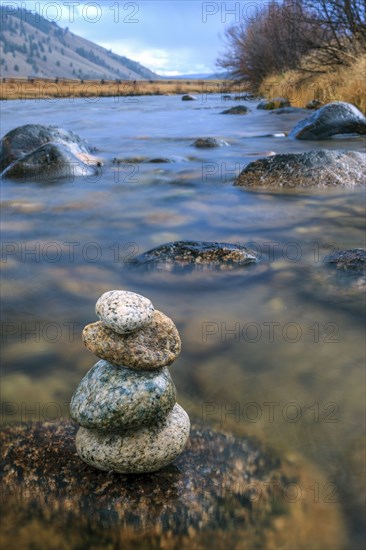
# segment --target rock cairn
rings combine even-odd
[[[79,384],[72,398],[70,408],[71,416],[80,426],[76,438],[76,448],[79,456],[84,462],[101,470],[123,473],[139,473],[156,471],[173,461],[183,450],[189,437],[190,423],[187,413],[176,402],[176,390],[167,367],[178,357],[181,347],[179,333],[172,320],[159,311],[155,310],[150,300],[136,293],[118,290],[113,290],[103,294],[96,303],[96,312],[100,320],[85,327],[82,335],[85,347],[101,359],[92,367]]]

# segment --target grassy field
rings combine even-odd
[[[336,101],[343,101],[354,104],[362,111],[366,114],[366,99],[365,86],[366,64],[366,55],[361,55],[358,60],[349,67],[341,67],[331,72],[326,72],[322,74],[310,75],[306,73],[298,71],[288,71],[281,75],[276,75],[266,78],[262,84],[259,91],[261,95],[270,98],[279,96],[288,98],[293,106],[304,107],[310,100],[318,99],[325,103]]]
[[[218,93],[226,93],[232,90],[233,82],[221,80],[192,80],[134,81],[84,80],[50,79],[2,78],[0,85],[0,100],[23,99],[44,99],[51,98],[128,96],[151,95],[172,95]]]

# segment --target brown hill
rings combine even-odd
[[[72,33],[66,28],[61,28],[54,22],[50,22],[39,14],[35,14],[22,8],[15,10],[3,5],[0,9],[1,30],[0,35],[0,76],[5,77],[13,76],[50,77],[89,79],[155,80],[160,78],[156,74],[133,60],[113,53],[98,45]]]

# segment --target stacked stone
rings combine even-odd
[[[176,390],[167,367],[177,358],[181,349],[179,333],[172,320],[159,311],[155,310],[150,300],[133,292],[114,290],[103,294],[96,303],[96,312],[101,321],[87,325],[83,331],[83,340],[86,347],[101,359],[90,370],[80,382],[72,398],[70,408],[72,418],[81,425],[76,437],[77,452],[83,461],[101,470],[123,473],[138,473],[156,471],[173,461],[183,450],[188,440],[190,426],[189,417],[182,407],[176,403]]]

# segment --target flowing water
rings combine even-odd
[[[361,540],[362,444],[364,425],[364,334],[362,328],[363,300],[356,281],[332,277],[321,262],[333,250],[364,247],[364,191],[335,189],[272,193],[248,191],[232,185],[235,177],[251,161],[265,154],[323,149],[365,150],[365,140],[352,139],[315,142],[296,141],[284,136],[303,114],[277,115],[255,109],[255,103],[244,102],[252,111],[246,116],[220,115],[221,110],[235,104],[215,95],[201,95],[197,101],[185,102],[173,96],[3,102],[1,135],[24,123],[57,124],[78,134],[95,147],[106,162],[98,176],[46,182],[3,180],[1,193],[2,253],[2,342],[3,422],[44,419],[52,421],[68,415],[68,402],[79,380],[96,360],[82,345],[80,333],[84,325],[95,320],[94,305],[98,296],[108,289],[127,289],[148,296],[156,307],[173,318],[182,336],[182,354],[171,369],[181,403],[192,416],[227,432],[255,434],[283,454],[299,455],[318,468],[311,487],[299,489],[341,507],[351,547],[355,549]],[[184,239],[228,242],[249,245],[260,253],[262,262],[251,268],[211,271],[133,270],[128,260],[164,242]],[[216,149],[196,149],[191,145],[195,138],[207,136],[223,139],[228,144]],[[173,163],[130,163],[134,157],[169,158]],[[122,161],[112,165],[114,156]]]

